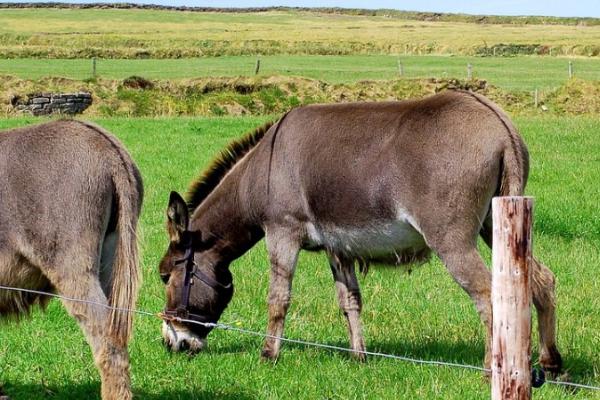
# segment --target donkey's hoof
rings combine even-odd
[[[364,354],[364,349],[358,351],[361,351],[359,352],[352,352],[351,355],[353,359],[359,362],[363,362],[363,363],[367,361],[367,357],[365,353]]]
[[[563,361],[561,356],[558,350],[555,347],[550,349],[549,354],[540,358],[540,364],[543,369],[546,373],[550,374],[550,376],[555,377],[559,376],[563,368]]]
[[[556,378],[563,375],[568,376],[567,372],[563,374],[563,369],[561,364],[547,365],[541,364],[542,368],[547,375],[551,378]]]
[[[267,362],[273,362],[277,361],[278,357],[278,354],[273,351],[273,350],[269,348],[266,348],[262,350],[261,355],[261,360]]]

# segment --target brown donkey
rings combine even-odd
[[[136,229],[143,196],[142,181],[137,167],[120,143],[104,130],[92,124],[76,121],[57,121],[0,133],[0,285],[38,290],[121,308],[131,308],[135,303],[139,282]],[[131,399],[127,345],[131,330],[132,314],[107,309],[96,305],[64,301],[64,306],[78,322],[91,348],[101,376],[103,399]],[[15,317],[28,312],[35,303],[45,306],[49,298],[45,296],[0,290],[0,317]]]
[[[270,127],[266,127],[230,146],[192,187],[187,205],[177,193],[172,193],[167,211],[170,246],[160,264],[160,273],[167,286],[167,314],[184,316],[201,321],[216,322],[232,296],[232,278],[227,266],[265,236],[271,263],[268,334],[282,336],[298,254],[301,249],[327,251],[338,294],[339,304],[347,319],[352,350],[365,350],[359,316],[362,304],[354,263],[380,262],[394,265],[425,260],[431,250],[437,253],[455,280],[471,297],[487,329],[486,366],[490,367],[491,305],[491,276],[477,250],[476,241],[480,234],[490,246],[492,234],[490,207],[494,195],[523,195],[528,173],[528,153],[523,141],[505,114],[486,98],[470,92],[448,91],[422,100],[413,101],[305,106],[290,112]],[[542,367],[552,371],[561,370],[561,357],[556,346],[554,276],[545,266],[535,260],[533,291],[535,305],[539,314],[540,360]],[[208,330],[195,324],[163,323],[163,334],[166,344],[174,350],[196,351],[204,347]],[[280,348],[280,339],[267,338],[261,355],[266,358],[277,358]]]

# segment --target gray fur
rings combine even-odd
[[[211,275],[223,274],[231,260],[240,256],[265,235],[271,263],[271,283],[269,291],[269,335],[281,335],[291,295],[291,285],[298,253],[301,249],[326,251],[329,255],[341,307],[348,319],[352,348],[359,351],[364,347],[358,315],[361,309],[360,293],[354,275],[355,261],[394,264],[425,260],[430,250],[438,254],[457,283],[470,295],[487,329],[486,367],[490,365],[491,309],[490,299],[491,275],[477,251],[476,241],[490,212],[491,198],[496,195],[523,195],[529,167],[527,147],[507,116],[494,104],[480,95],[459,91],[448,91],[424,99],[398,102],[311,105],[293,110],[271,127],[254,148],[243,155],[190,215],[189,229],[201,238],[215,238],[196,258],[197,265]],[[538,284],[534,286],[534,300],[541,317],[542,366],[559,370],[561,361],[555,341],[553,274],[536,261]],[[181,269],[173,268],[178,229],[170,221],[168,225],[172,244],[160,266],[162,276],[170,276],[167,292],[168,307],[177,307]],[[209,306],[227,302],[200,284],[192,288],[192,304],[199,314]],[[277,358],[281,341],[268,337],[263,350],[264,358]]]
[[[39,125],[0,132],[0,285],[54,292],[69,297],[97,302],[115,307],[134,307],[139,282],[136,229],[143,195],[141,176],[129,155],[115,138],[97,125],[76,121],[56,121]],[[65,307],[78,321],[90,345],[101,374],[103,399],[126,399],[131,397],[127,346],[133,315],[86,304],[64,301]],[[43,296],[0,291],[0,317],[15,317],[28,312],[33,305],[48,301]]]

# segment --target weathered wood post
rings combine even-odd
[[[569,78],[573,78],[573,65],[572,61],[569,61],[568,66],[568,70]]]
[[[468,63],[467,68],[467,79],[470,80],[472,79],[472,64],[470,63]]]
[[[531,234],[533,199],[529,197],[515,197],[495,197],[492,202],[493,218],[493,245],[492,302],[493,324],[492,353],[492,400],[531,400],[531,280],[532,238]]]
[[[403,67],[403,65],[399,57],[398,56],[397,62],[398,70],[398,74],[401,76],[403,76],[404,72]]]
[[[97,61],[96,57],[93,57],[92,60],[92,77],[95,78],[96,78],[97,72]]]
[[[255,66],[255,75],[258,75],[260,70],[260,58],[257,58]]]

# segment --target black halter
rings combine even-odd
[[[183,258],[175,261],[175,266],[184,263],[185,270],[182,291],[182,296],[180,305],[175,309],[166,309],[163,313],[165,316],[173,318],[174,317],[185,319],[189,319],[203,323],[210,322],[207,317],[190,313],[189,308],[190,289],[194,282],[194,277],[198,279],[207,286],[217,291],[227,290],[231,288],[231,283],[224,285],[199,270],[194,260],[192,233],[186,230],[181,235],[185,252]]]

